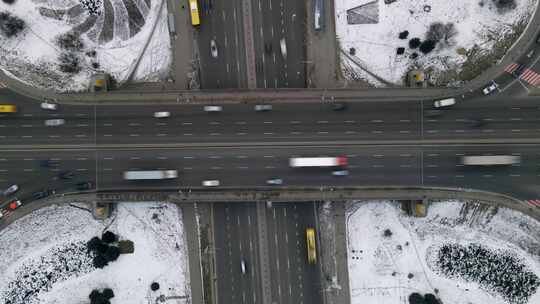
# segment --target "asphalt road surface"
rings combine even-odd
[[[201,24],[198,29],[197,38],[199,48],[200,60],[201,82],[202,88],[211,89],[238,88],[243,88],[247,87],[246,69],[246,57],[244,43],[244,33],[242,15],[242,0],[219,1],[213,0],[200,0]],[[211,39],[215,41],[217,49],[217,56],[212,55],[210,48]]]
[[[321,303],[320,277],[319,266],[307,264],[307,253],[305,237],[305,228],[310,227],[316,227],[314,208],[315,204],[303,203],[301,204],[275,204],[266,210],[267,219],[271,276],[271,295],[272,303],[296,303],[301,304],[314,303]],[[215,249],[218,303],[261,303],[261,287],[259,269],[260,263],[258,253],[259,240],[257,236],[257,218],[255,205],[248,203],[231,203],[227,204],[214,204]],[[241,263],[242,259],[245,263],[246,272],[242,274]]]

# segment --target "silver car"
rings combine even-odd
[[[40,106],[41,106],[42,109],[54,111],[57,110],[58,106],[57,104],[46,102],[42,102]]]
[[[19,188],[17,184],[13,184],[15,185],[12,185],[5,190],[3,191],[3,195],[6,196],[12,195],[12,194],[16,193],[19,189]]]
[[[347,170],[336,170],[338,171],[334,171],[333,170],[332,175],[337,176],[345,176],[349,175],[349,171]]]
[[[271,111],[272,109],[272,105],[266,104],[257,104],[259,105],[255,105],[254,109],[256,109],[254,110],[258,112],[265,111]]]
[[[50,120],[45,120],[45,126],[59,126],[64,124],[65,122],[65,120],[63,119],[48,119]]]

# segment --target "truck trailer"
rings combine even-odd
[[[169,179],[173,179],[178,177],[178,172],[175,170],[150,170],[146,171],[124,171],[124,180],[154,180]]]
[[[343,167],[347,166],[347,156],[339,156],[337,157],[300,157],[290,158],[289,163],[290,167]]]
[[[479,166],[505,165],[520,164],[520,157],[512,155],[486,155],[482,156],[462,156],[462,165]]]

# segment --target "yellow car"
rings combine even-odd
[[[0,113],[13,113],[17,112],[17,107],[16,105],[4,104],[0,104]]]

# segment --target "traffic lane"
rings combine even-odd
[[[216,204],[215,217],[221,217],[215,222],[216,227],[221,227],[224,229],[216,229],[215,235],[216,241],[216,257],[219,265],[218,268],[223,270],[223,272],[218,272],[218,288],[221,287],[218,292],[221,303],[230,303],[241,301],[244,303],[256,303],[258,298],[260,298],[260,292],[257,288],[258,276],[256,273],[258,269],[256,258],[258,253],[257,248],[256,214],[254,205],[247,203],[233,203],[229,204]],[[244,260],[246,267],[246,274],[242,273],[241,266],[241,260]],[[222,212],[218,216],[217,212]]]
[[[59,194],[65,192],[75,191],[77,187],[77,183],[90,181],[94,181],[95,177],[95,159],[92,152],[79,152],[75,154],[67,152],[57,152],[53,153],[39,152],[2,152],[2,158],[0,158],[0,189],[5,189],[14,184],[19,185],[19,191],[8,198],[2,198],[6,200],[16,197],[24,201],[33,200],[32,194],[38,191],[42,191],[48,189],[54,190]],[[42,167],[39,162],[45,159],[53,160],[55,164],[51,167]],[[73,178],[65,179],[60,178],[60,173],[71,170]]]
[[[286,29],[285,31],[287,44],[287,82],[285,86],[301,88],[306,87],[305,68],[306,54],[304,42],[304,34],[306,23],[305,13],[306,9],[305,5],[306,1],[283,1],[284,11],[283,19]]]

